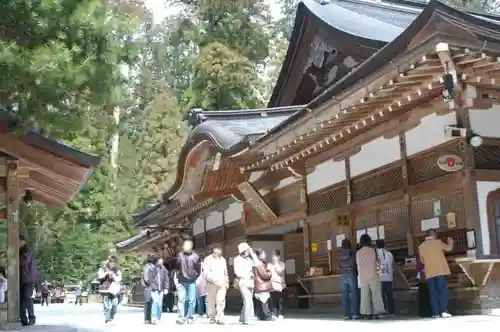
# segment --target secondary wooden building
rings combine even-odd
[[[7,222],[7,247],[8,303],[0,303],[0,329],[17,329],[21,327],[19,314],[19,204],[21,200],[29,201],[34,200],[52,207],[61,208],[71,201],[87,181],[95,167],[100,163],[99,158],[79,151],[48,138],[34,131],[22,128],[15,120],[0,121],[0,222]]]
[[[497,224],[500,203],[500,138],[495,125],[499,119],[497,74],[500,68],[500,21],[495,17],[461,12],[435,1],[425,4],[343,1],[322,4],[305,0],[299,6],[294,34],[271,104],[277,108],[305,102],[272,128],[228,153],[220,149],[220,138],[208,133],[203,139],[214,159],[198,157],[197,162],[180,161],[178,182],[154,211],[142,215],[137,224],[174,223],[183,218],[192,222],[196,245],[202,248],[212,243],[224,243],[230,265],[239,241],[245,240],[268,251],[279,249],[285,254],[289,284],[299,286],[290,288],[289,306],[298,306],[296,293],[303,291],[311,306],[340,308],[340,294],[336,261],[341,240],[348,237],[355,243],[364,232],[376,239],[383,238],[402,266],[395,278],[398,307],[407,312],[415,312],[414,254],[427,229],[436,227],[444,237],[451,236],[456,244],[449,258],[453,273],[449,282],[453,290],[450,311],[468,312],[495,308],[499,247]],[[202,154],[189,142],[186,155]]]

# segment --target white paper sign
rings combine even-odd
[[[377,227],[372,227],[367,229],[367,233],[370,237],[372,241],[374,241],[378,239],[378,236]]]
[[[345,233],[341,234],[336,235],[336,247],[339,248],[341,247],[342,242],[345,238]]]
[[[439,227],[439,218],[437,217],[435,218],[425,219],[421,221],[421,231],[426,231],[430,229],[438,229]]]
[[[357,230],[356,235],[357,241],[359,244],[360,239],[363,234],[366,234],[366,229],[361,229],[363,230]]]
[[[294,274],[296,273],[295,260],[296,259],[287,259],[285,262],[285,268],[286,274],[291,275],[289,274]]]
[[[332,241],[331,240],[327,240],[327,250],[332,250]]]
[[[385,228],[382,224],[381,226],[378,226],[378,238],[381,239],[385,239]]]
[[[229,263],[228,261],[229,265],[229,266],[233,266],[234,261],[234,257],[229,257]]]

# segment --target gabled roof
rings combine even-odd
[[[206,111],[199,109],[192,110],[188,116],[188,120],[194,127],[188,139],[187,143],[183,146],[178,163],[178,171],[176,179],[172,187],[163,196],[163,201],[145,210],[132,215],[133,219],[138,223],[147,218],[151,219],[153,214],[157,214],[165,217],[182,207],[177,202],[171,201],[172,195],[178,191],[182,184],[185,170],[186,159],[192,149],[197,146],[200,142],[209,141],[222,155],[229,156],[236,154],[246,149],[252,141],[263,135],[281,122],[285,121],[293,114],[303,107],[303,105],[286,107],[254,109],[250,110],[234,110]]]
[[[421,15],[425,9],[432,10],[439,6],[481,24],[487,25],[496,30],[500,29],[500,16],[482,13],[470,12],[463,12],[452,8],[437,1],[426,2],[403,0],[372,2],[357,0],[334,0],[323,5],[314,0],[304,0],[298,6],[294,28],[285,60],[268,106],[280,105],[279,100],[281,94],[286,92],[286,83],[289,75],[292,71],[303,70],[303,68],[294,68],[294,64],[299,47],[311,47],[300,42],[307,23],[307,18],[311,18],[311,25],[319,20],[328,26],[332,33],[340,34],[344,37],[348,36],[355,45],[368,40],[381,42],[382,46],[388,43],[393,43],[403,34],[411,34],[412,27],[418,26],[417,17],[422,16],[421,22],[426,15]],[[331,86],[308,103],[307,108],[312,108],[331,98],[349,82],[356,81],[361,78],[359,71],[359,65],[354,71],[332,84]],[[265,135],[261,136],[257,141],[265,141],[275,134],[307,114],[308,109],[304,108],[274,128]],[[369,63],[375,65],[371,56],[362,65]],[[382,59],[382,63],[389,60],[379,55],[377,59]],[[373,49],[373,54],[380,53],[379,49]],[[387,49],[381,53],[387,55]],[[400,52],[399,48],[396,53]]]

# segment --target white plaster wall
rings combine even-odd
[[[283,241],[252,241],[251,245],[253,249],[263,249],[266,253],[268,262],[269,262],[273,251],[276,250],[280,250],[282,258],[283,256],[284,258],[284,246]]]
[[[444,136],[444,127],[447,125],[456,125],[456,116],[455,111],[447,114],[439,116],[432,114],[422,118],[419,126],[410,130],[405,133],[407,154],[409,156],[428,149],[453,139],[454,138],[448,138]]]
[[[193,235],[197,235],[205,232],[204,227],[204,222],[203,218],[198,218],[193,224]]]
[[[273,189],[276,190],[282,188],[283,188],[300,180],[300,178],[291,176],[291,177],[286,178],[280,181],[280,183]]]
[[[223,225],[223,217],[221,212],[215,211],[211,211],[206,217],[206,231],[208,231],[214,229]]]
[[[307,194],[311,193],[331,185],[345,180],[346,178],[345,166],[345,162],[343,161],[334,162],[333,160],[329,160],[317,165],[312,173],[307,175]]]
[[[243,208],[243,204],[238,202],[234,202],[229,205],[229,206],[225,211],[225,224],[228,224],[236,220],[241,219]]]
[[[480,218],[481,239],[483,246],[483,251],[484,255],[490,255],[490,238],[488,218],[487,207],[487,195],[492,191],[496,190],[500,188],[500,182],[478,181],[477,183],[478,203]]]
[[[382,137],[373,140],[368,143],[363,145],[361,151],[350,158],[350,167],[351,177],[354,177],[398,160],[401,158],[399,141],[399,137],[395,137],[390,139],[386,139]]]
[[[471,109],[469,112],[470,116],[471,128],[473,132],[481,136],[485,137],[489,137],[500,138],[500,131],[498,130],[500,122],[500,105],[494,105],[492,108],[484,110],[475,110]]]

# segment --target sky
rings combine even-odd
[[[145,0],[146,5],[153,13],[155,23],[159,23],[167,16],[175,13],[177,9],[173,8],[166,8],[165,4],[165,0]],[[273,16],[279,16],[279,9],[280,11],[279,4],[274,0],[266,0],[266,1],[270,7]]]

